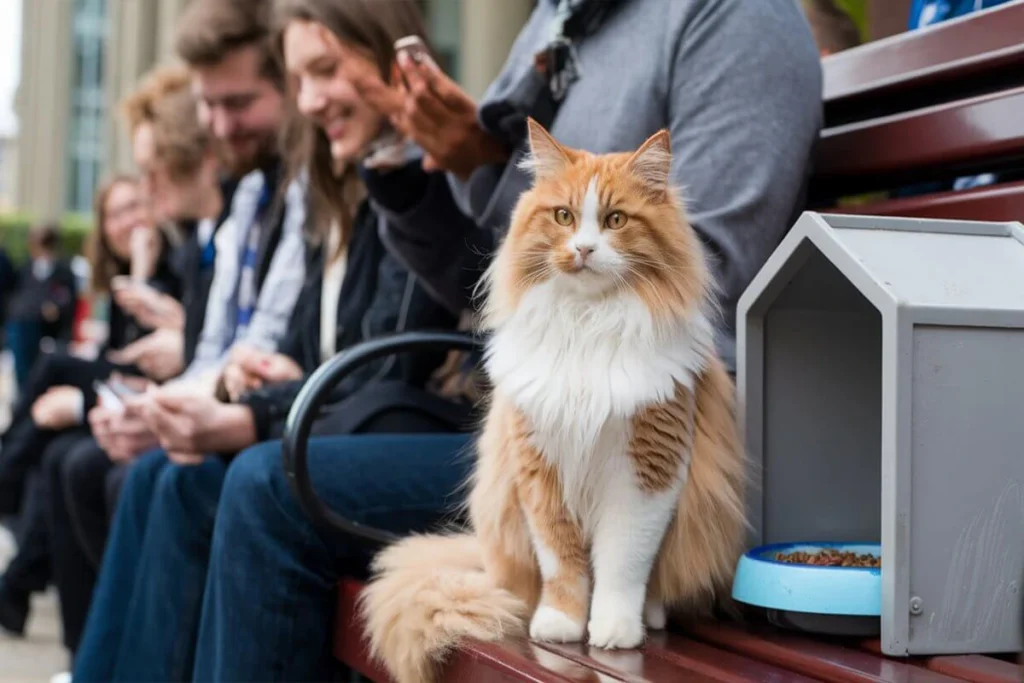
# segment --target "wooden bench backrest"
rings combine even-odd
[[[1014,182],[958,192],[947,192],[851,204],[840,201],[846,197],[886,191],[923,182],[950,180],[958,176],[1009,169],[1024,169],[1024,2],[1016,2],[954,21],[869,44],[827,58],[823,61],[825,126],[821,136],[811,193],[812,208],[842,207],[841,211],[894,215],[1003,220],[1024,219],[1024,182]]]

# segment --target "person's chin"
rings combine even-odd
[[[346,164],[358,161],[360,154],[357,146],[353,144],[351,139],[347,137],[343,137],[331,141],[330,150],[332,159],[336,162]]]

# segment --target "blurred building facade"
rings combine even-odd
[[[152,66],[173,56],[174,27],[180,11],[191,0],[23,0],[21,78],[15,105],[19,123],[15,204],[19,209],[39,217],[53,217],[66,212],[89,212],[96,185],[110,172],[131,170],[131,154],[117,115],[117,104]],[[444,64],[470,93],[478,97],[502,65],[515,37],[537,0],[420,0],[426,14],[431,38]]]

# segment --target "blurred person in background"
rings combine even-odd
[[[107,379],[113,371],[139,375],[137,368],[117,364],[107,357],[144,334],[144,328],[114,302],[110,307],[107,339],[96,359],[79,358],[63,350],[40,355],[16,407],[0,453],[0,514],[13,514],[22,508],[17,553],[0,580],[0,628],[18,635],[24,631],[30,592],[44,589],[52,576],[45,516],[48,495],[39,467],[47,450],[65,451],[74,440],[88,433],[85,415],[98,402],[94,382]],[[95,204],[95,227],[87,244],[93,296],[109,295],[113,282],[134,272],[155,289],[174,293],[180,284],[168,265],[170,249],[154,226],[135,177],[117,176],[98,189]],[[137,252],[133,266],[132,239],[149,246]]]
[[[18,274],[7,252],[6,248],[0,245],[0,335],[2,335],[6,320],[7,309],[9,300],[16,288],[17,284]],[[3,349],[2,339],[0,339],[0,350]]]
[[[176,48],[188,68],[188,83],[178,78],[153,107],[152,135],[143,126],[133,129],[134,153],[160,206],[205,207],[201,215],[192,214],[197,238],[190,262],[201,265],[208,277],[204,296],[189,297],[185,312],[186,371],[159,388],[124,402],[124,411],[98,406],[88,415],[97,444],[90,449],[77,449],[53,475],[65,483],[66,498],[54,497],[53,520],[92,520],[89,533],[79,535],[79,546],[61,543],[68,556],[55,558],[68,648],[75,652],[106,537],[106,518],[101,513],[111,511],[122,477],[137,457],[157,444],[158,437],[144,418],[145,407],[165,396],[212,398],[215,381],[236,346],[272,354],[283,339],[305,276],[306,193],[301,179],[286,177],[277,142],[285,118],[282,73],[269,48],[269,5],[222,0],[197,0],[190,4],[180,22]],[[221,172],[221,216],[213,218],[214,197],[209,187],[217,159]],[[165,164],[184,157],[194,160],[191,184]],[[232,178],[238,180],[231,196],[227,191]],[[96,469],[108,468],[105,477],[96,477]],[[52,534],[59,537],[58,526],[70,526],[57,521]],[[118,593],[130,596],[126,585]],[[60,576],[69,577],[64,588]],[[189,330],[197,333],[193,344]]]
[[[164,381],[178,375],[193,359],[206,310],[206,303],[214,271],[215,237],[228,215],[236,179],[224,178],[222,156],[206,128],[198,120],[196,99],[191,93],[191,73],[181,65],[155,68],[122,104],[122,113],[128,128],[134,160],[142,175],[142,190],[152,203],[152,210],[181,240],[173,264],[180,274],[182,282],[181,302],[146,287],[125,286],[114,293],[118,303],[158,331],[125,348],[116,355],[118,362],[138,364],[154,381]]]
[[[197,0],[188,4],[179,23],[176,50],[191,73],[191,91],[196,100],[198,121],[220,149],[228,173],[240,179],[232,197],[229,216],[220,226],[213,244],[216,255],[201,329],[192,359],[183,373],[155,391],[165,395],[214,394],[219,376],[237,344],[273,353],[283,338],[305,278],[304,235],[307,196],[303,178],[286,179],[277,141],[285,122],[283,73],[268,44],[270,3],[229,0]],[[113,416],[100,407],[89,416],[102,427],[97,435],[100,445],[113,457],[131,460],[156,444],[156,437],[146,425],[141,409],[152,397],[127,403],[124,412]]]
[[[323,362],[348,346],[388,333],[414,329],[454,327],[456,318],[422,290],[415,279],[388,253],[379,236],[380,218],[361,184],[355,167],[371,158],[386,160],[396,173],[419,160],[385,153],[387,121],[366,104],[343,78],[327,74],[326,59],[336,59],[332,33],[319,33],[310,21],[305,32],[290,34],[287,65],[303,120],[295,120],[291,176],[308,172],[311,194],[310,241],[306,283],[287,336],[277,354],[239,346],[222,376],[229,403],[194,394],[154,399],[147,413],[167,453],[144,454],[128,474],[113,525],[86,631],[75,662],[75,681],[188,680],[192,670],[192,649],[201,608],[207,557],[221,485],[236,451],[281,433],[288,410],[307,376]],[[425,352],[380,359],[361,368],[335,390],[317,433],[450,432],[471,422],[467,411],[428,394],[423,388],[433,369],[443,361],[444,353]],[[423,28],[419,12],[412,0],[390,0],[387,12],[369,13],[352,3],[331,5],[336,27],[354,23],[363,33],[357,44],[385,67],[393,60],[392,41]]]
[[[196,99],[191,92],[191,73],[180,65],[155,68],[122,104],[122,113],[130,134],[134,159],[142,175],[142,198],[178,243],[170,262],[182,285],[178,298],[132,279],[115,291],[115,302],[157,330],[109,355],[121,363],[136,364],[147,379],[133,388],[139,394],[147,386],[176,376],[193,358],[203,320],[216,257],[213,240],[229,213],[235,180],[224,176],[223,161],[214,139],[198,120]],[[119,488],[132,455],[152,445],[148,430],[133,430],[134,421],[120,422],[119,406],[103,404],[89,411],[90,435],[62,449],[50,449],[44,458],[43,472],[50,491],[48,517],[53,574],[60,601],[65,646],[73,654],[77,648]],[[97,433],[104,439],[116,432],[117,447],[108,452],[96,440]]]
[[[60,227],[52,222],[34,225],[28,233],[28,261],[21,271],[16,290],[8,305],[7,320],[7,343],[14,358],[15,373],[19,390],[23,392],[44,338],[65,346],[71,339],[75,308],[77,301],[77,282],[69,262],[61,253]]]

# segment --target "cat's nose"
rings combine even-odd
[[[578,253],[582,259],[586,259],[589,256],[595,251],[595,247],[591,245],[585,245],[577,244],[575,248]]]

